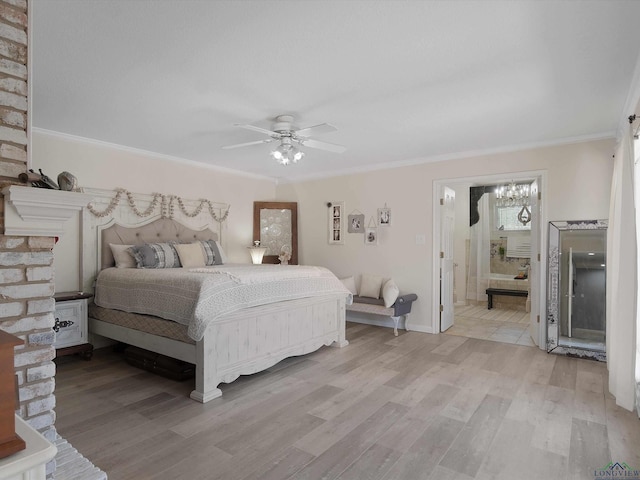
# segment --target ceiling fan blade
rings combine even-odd
[[[223,149],[231,149],[248,146],[252,145],[263,144],[272,142],[275,138],[271,138],[267,139],[261,140],[231,145],[220,147]]]
[[[269,130],[263,128],[248,124],[235,124],[235,126],[236,126],[261,133],[262,133],[274,138],[281,138],[281,134],[277,132]]]
[[[307,137],[329,133],[337,131],[337,128],[327,123],[322,123],[324,124],[320,124],[300,129],[295,131],[296,136],[301,137]]]
[[[305,139],[299,142],[305,146],[319,149],[333,152],[337,153],[341,153],[345,151],[346,147],[339,145],[326,142],[320,141],[313,139]]]

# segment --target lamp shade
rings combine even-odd
[[[252,246],[247,248],[251,251],[250,252],[253,264],[261,264],[263,259],[263,257],[267,249],[266,247],[254,246]]]

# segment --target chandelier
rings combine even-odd
[[[291,137],[285,136],[281,138],[281,142],[279,146],[271,152],[271,156],[279,163],[285,166],[291,163],[296,163],[304,157],[304,153],[292,144]]]
[[[496,195],[496,205],[499,207],[522,207],[518,215],[518,219],[524,226],[531,221],[531,213],[529,209],[530,201],[530,184],[517,184],[513,181],[507,185],[497,186],[495,191]]]
[[[497,200],[496,199],[496,204],[501,207],[516,206],[529,206],[529,201],[530,185],[526,184],[516,184],[512,182],[508,185],[497,186],[495,191]]]

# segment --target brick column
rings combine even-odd
[[[55,404],[54,387],[55,365],[52,360],[55,356],[53,327],[54,323],[54,273],[52,268],[54,239],[50,237],[4,236],[4,198],[0,194],[0,328],[23,339],[26,343],[15,350],[15,367],[18,378],[20,406],[18,412],[31,426],[38,430],[50,440],[54,440]],[[27,72],[27,0],[0,0],[0,187],[11,184],[17,184],[19,174],[27,171],[27,107],[28,103]]]

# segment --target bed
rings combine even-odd
[[[98,230],[101,271],[96,279],[95,303],[89,310],[89,332],[194,364],[196,368],[195,388],[190,395],[192,399],[204,403],[223,395],[218,384],[231,382],[241,375],[259,372],[288,357],[310,353],[324,345],[342,347],[348,345],[345,335],[345,305],[351,301],[350,294],[333,274],[320,267],[309,267],[269,265],[216,265],[204,268],[174,268],[158,269],[116,268],[110,244],[135,245],[163,242],[187,243],[202,240],[217,240],[217,234],[209,229],[195,230],[168,218],[161,218],[145,225],[132,228],[114,223]],[[121,299],[128,296],[132,302],[126,303]]]

